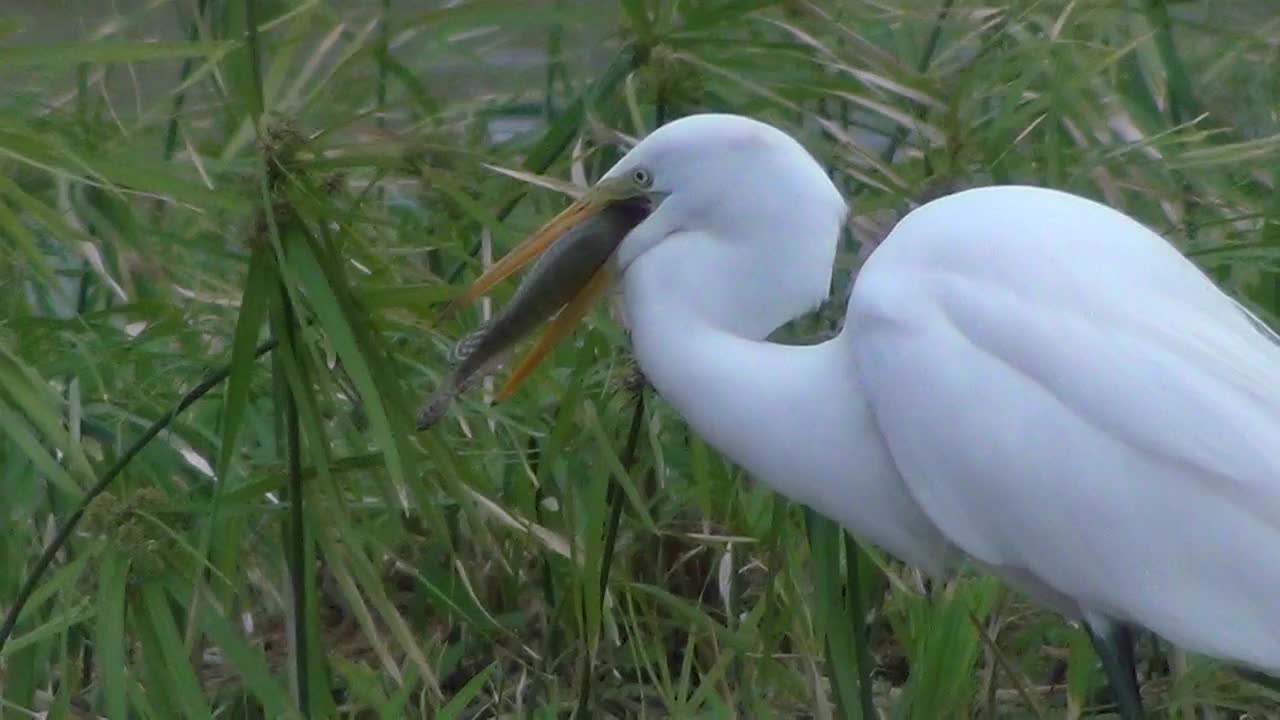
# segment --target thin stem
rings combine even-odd
[[[1165,0],[1147,0],[1147,18],[1157,31],[1154,38],[1158,53],[1165,67],[1168,83],[1170,119],[1175,126],[1182,125],[1193,115],[1195,106],[1189,76],[1177,51],[1173,36],[1171,22]]]
[[[287,564],[290,579],[293,622],[293,651],[298,694],[297,701],[303,718],[311,718],[311,703],[307,624],[306,538],[304,516],[304,496],[302,480],[300,425],[296,397],[288,380],[283,378],[280,387],[284,394],[285,416],[284,421],[287,459],[289,512],[286,526]],[[279,289],[282,306],[282,322],[287,341],[287,348],[291,353],[297,349],[296,318],[285,287],[281,282]]]
[[[599,611],[603,613],[604,600],[607,589],[625,499],[625,495],[617,479],[611,479],[605,499],[610,511],[606,526],[605,544],[602,557],[599,585]],[[624,470],[630,475],[635,464],[644,411],[644,397],[642,389],[635,396],[631,424],[621,460]],[[591,718],[589,703],[591,696],[593,665],[590,651],[584,654],[576,718]]]
[[[130,462],[162,431],[182,412],[222,382],[229,376],[231,369],[228,364],[212,372],[199,384],[183,396],[171,410],[152,424],[116,461],[86,493],[39,557],[20,589],[13,604],[0,627],[0,655],[15,629],[18,618],[43,576],[48,570],[57,554],[66,543],[92,501],[108,488]],[[259,345],[255,352],[255,358],[260,357],[277,347],[274,339]]]
[[[657,86],[655,94],[655,126],[660,127],[668,123],[669,108],[671,104],[671,95],[669,82],[664,71],[657,80]]]
[[[545,81],[544,116],[547,122],[553,122],[557,115],[554,101],[555,83],[558,76],[563,78],[566,72],[563,62],[562,51],[562,44],[564,23],[563,19],[566,8],[566,0],[557,0],[556,9],[556,21],[549,30],[548,39],[547,56],[548,60]]]
[[[625,494],[618,480],[612,478],[607,489],[606,502],[610,513],[607,521],[599,582],[599,610],[602,615],[625,498]],[[630,475],[634,467],[643,420],[645,401],[645,386],[642,380],[635,389],[632,418],[621,460],[625,472]],[[593,668],[591,652],[584,653],[583,669],[576,718],[592,717],[588,705],[591,695]],[[665,94],[660,92],[655,109],[655,116],[658,127],[665,123],[668,109],[668,100]]]
[[[382,0],[379,34],[376,50],[378,69],[378,76],[376,96],[376,116],[375,121],[379,129],[386,129],[385,109],[387,89],[389,46],[389,16],[391,0]]]
[[[544,599],[544,604],[547,609],[546,625],[548,629],[544,646],[544,657],[547,661],[546,671],[550,673],[558,656],[559,626],[554,621],[554,614],[557,603],[553,570],[548,554],[542,553],[542,588]],[[539,477],[542,452],[536,437],[531,436],[526,447],[526,455],[529,459],[530,471],[533,477]],[[543,511],[543,502],[545,498],[544,484],[540,481],[535,488],[533,513],[537,524],[545,526]]]
[[[290,506],[286,530],[287,562],[290,579],[293,622],[292,645],[295,667],[298,706],[304,718],[311,718],[310,668],[307,638],[307,589],[305,559],[306,551],[299,420],[295,390],[285,377],[278,377],[285,407],[284,428],[289,478],[288,482]],[[255,0],[245,0],[245,14],[252,85],[250,96],[254,127],[260,144],[264,141],[265,92],[262,77]],[[265,150],[258,154],[265,216],[274,243],[280,248],[281,235],[271,203],[273,189],[270,177],[272,166],[278,161]],[[280,295],[280,320],[288,354],[297,353],[296,321],[287,286],[282,281],[278,287]],[[283,374],[283,364],[294,360],[286,356],[274,369]]]
[[[194,65],[194,58],[189,58],[183,60],[179,75],[179,83],[180,90],[174,94],[171,106],[170,116],[166,127],[162,158],[166,160],[171,159],[176,149],[179,119],[186,97],[186,83]],[[198,38],[200,25],[208,6],[208,0],[198,0],[195,16],[188,27],[187,38],[189,42],[193,42]],[[158,202],[157,207],[164,207],[163,203]]]
[[[600,591],[601,607],[607,589],[625,496],[619,482],[615,479],[610,483],[607,495],[607,502],[610,507],[610,514],[606,528],[605,544],[600,577]],[[632,418],[627,441],[621,460],[624,468],[630,473],[635,463],[639,438],[644,412],[644,394],[638,394],[635,399]]]
[[[1156,30],[1154,39],[1158,53],[1165,68],[1168,85],[1168,113],[1173,128],[1180,127],[1191,119],[1195,108],[1190,79],[1178,53],[1174,41],[1170,18],[1165,0],[1148,0],[1146,5],[1148,21]],[[1185,175],[1175,169],[1172,174],[1179,182],[1183,195],[1185,218],[1184,231],[1188,241],[1194,241],[1197,233],[1196,219],[1200,205],[1195,196],[1191,182]]]
[[[284,407],[283,428],[276,424],[276,432],[283,434],[285,461],[288,471],[288,493],[289,511],[283,527],[285,564],[289,574],[289,597],[292,617],[291,650],[293,654],[293,672],[297,682],[297,703],[303,717],[311,717],[311,677],[307,645],[307,589],[305,504],[302,489],[302,441],[298,409],[297,386],[289,381],[287,364],[297,365],[298,344],[297,323],[288,289],[283,281],[276,284],[280,303],[276,331],[284,337],[284,354],[276,354],[274,367],[275,379]]]
[[[1014,685],[1014,690],[1038,720],[1044,720],[1045,715],[1019,675],[1010,664],[995,641],[987,632],[985,625],[971,609],[968,614],[980,640],[988,647],[998,668],[1006,674]]]
[[[939,44],[942,30],[956,0],[943,0],[935,19],[920,59],[917,65],[917,72],[922,74],[927,71]],[[906,138],[908,130],[905,126],[899,125],[892,136],[888,145],[882,154],[882,159],[886,162],[891,162],[901,144]],[[925,108],[921,106],[916,113],[917,118],[923,115]]]
[[[872,659],[868,643],[866,618],[867,612],[863,604],[859,558],[861,551],[853,537],[846,531],[844,537],[846,572],[846,589],[854,634],[854,643],[859,686],[859,695],[862,717],[866,720],[873,720],[878,717],[874,705],[871,675]]]
[[[259,45],[258,38],[255,0],[245,0],[245,14],[247,30],[247,43],[250,59],[250,69],[253,86],[250,99],[254,125],[258,127],[265,108],[265,98],[261,74]]]

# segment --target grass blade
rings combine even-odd
[[[0,47],[0,64],[13,68],[30,66],[71,65],[86,63],[138,63],[142,62],[216,56],[230,49],[233,44],[225,42],[136,42],[107,40],[90,44],[78,43],[48,44],[17,47]]]
[[[26,577],[0,627],[0,653],[3,651],[15,628],[26,603],[30,600],[44,574],[76,528],[89,504],[110,486],[129,463],[163,430],[183,411],[223,381],[229,373],[229,367],[214,372],[180,399],[171,411],[153,423],[102,475],[96,484],[88,490],[48,544]],[[258,356],[264,354],[275,347],[274,341],[258,347]]]
[[[164,687],[169,688],[171,701],[184,708],[183,716],[190,718],[211,718],[207,701],[189,660],[181,634],[174,620],[174,614],[167,595],[161,585],[155,582],[146,582],[142,586],[134,619],[146,621],[150,626],[150,635],[158,645],[160,652],[151,654],[146,662],[153,663],[164,657],[163,666],[153,668],[154,672],[165,675]]]
[[[129,566],[128,559],[108,550],[104,555],[100,570],[97,603],[95,654],[105,696],[108,717],[128,717],[128,708],[126,690],[125,609],[126,587]]]
[[[866,637],[865,615],[854,616],[851,610],[853,596],[862,594],[856,575],[842,578],[840,556],[843,544],[844,530],[832,521],[806,507],[805,512],[813,563],[814,583],[813,609],[817,634],[824,640],[827,662],[827,670],[841,715],[850,720],[863,717],[864,698],[869,698],[870,688],[862,689],[860,680],[870,678],[870,668],[861,667],[862,654],[858,653],[859,636]]]

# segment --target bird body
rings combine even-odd
[[[764,340],[773,329],[823,300],[844,204],[815,161],[792,138],[768,126],[702,115],[684,127],[662,127],[610,172],[622,173],[642,162],[661,180],[675,162],[692,176],[621,244],[623,299],[637,362],[658,391],[704,439],[763,483],[839,522],[857,536],[934,575],[946,574],[958,551],[1051,608],[1097,626],[1137,623],[1186,648],[1280,672],[1280,559],[1280,505],[1280,384],[1269,382],[1280,362],[1275,336],[1160,236],[1117,210],[1069,193],[1028,186],[986,187],[939,198],[907,214],[860,268],[840,335],[813,346],[785,346]],[[699,156],[715,139],[690,140],[724,121],[753,140],[734,142],[736,169]]]
[[[656,389],[707,442],[773,489],[837,521],[857,536],[934,575],[944,575],[966,556],[1041,602],[1088,625],[1128,718],[1142,715],[1130,652],[1115,641],[1131,624],[1147,628],[1188,649],[1280,673],[1280,384],[1273,381],[1280,359],[1276,336],[1158,235],[1119,211],[1068,193],[1026,186],[982,187],[931,201],[905,216],[864,264],[854,282],[845,325],[835,338],[805,347],[767,342],[773,329],[815,308],[828,295],[838,235],[849,208],[815,160],[795,139],[766,124],[734,115],[686,117],[657,129],[622,158],[590,192],[509,256],[530,258],[571,220],[619,198],[641,199],[652,211],[618,241],[614,262],[637,362]],[[476,281],[485,288],[519,265],[514,261]],[[555,320],[557,337],[574,315],[565,310]]]
[[[856,280],[842,341],[854,347],[854,367],[894,463],[921,508],[951,542],[998,573],[1009,572],[1076,606],[1062,611],[1142,625],[1186,648],[1280,671],[1280,563],[1267,559],[1280,556],[1280,388],[1267,377],[1280,363],[1275,337],[1162,238],[1116,210],[1070,194],[1033,187],[995,187],[968,191],[929,203],[907,216],[873,254]]]

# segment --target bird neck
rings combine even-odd
[[[806,346],[787,346],[742,336],[732,323],[727,328],[714,313],[700,311],[698,303],[688,302],[673,276],[640,259],[624,275],[624,303],[636,358],[647,379],[702,439],[767,485],[794,500],[821,508],[836,500],[834,488],[821,482],[820,474],[796,461],[812,455],[805,450],[832,437],[841,423],[842,403],[832,397],[842,389],[828,386],[831,380],[843,377],[837,370],[836,348],[830,343]]]
[[[782,226],[775,213],[762,215],[761,210],[743,210],[733,216],[746,224],[740,229],[714,228],[691,230],[680,227],[686,216],[706,215],[706,210],[679,204],[677,197],[663,202],[652,216],[626,236],[617,254],[633,286],[661,292],[661,297],[678,298],[681,315],[693,314],[710,326],[744,338],[759,340],[790,320],[814,309],[826,298],[830,288],[837,226],[829,222],[825,232],[834,242],[781,242],[774,237],[775,231],[801,238],[814,229],[796,221]],[[634,248],[644,248],[637,255]]]
[[[938,529],[928,520],[899,476],[873,418],[853,362],[851,339],[844,334],[818,345],[790,346],[753,339],[727,329],[687,300],[663,263],[646,263],[641,256],[623,276],[624,304],[636,359],[651,384],[701,438],[767,486],[791,500],[805,504],[930,575],[941,577],[950,552]]]

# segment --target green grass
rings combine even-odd
[[[634,393],[625,335],[605,308],[512,401],[491,409],[476,389],[432,432],[412,433],[414,411],[446,373],[449,345],[482,320],[480,307],[443,319],[437,313],[478,269],[564,205],[563,197],[494,171],[490,165],[589,181],[659,121],[705,109],[748,113],[788,128],[820,158],[855,205],[831,303],[778,335],[809,339],[838,325],[851,274],[910,204],[944,189],[1007,181],[1048,185],[1102,199],[1159,229],[1225,287],[1272,321],[1280,316],[1280,159],[1279,10],[1272,2],[827,0],[568,1],[471,0],[448,7],[395,0],[124,0],[114,3],[20,3],[0,21],[0,491],[0,609],[16,623],[0,630],[0,717],[71,717],[862,717],[872,703],[885,718],[1104,717],[1111,708],[1085,634],[979,574],[929,588],[917,573],[755,484],[704,444],[651,392]],[[1139,652],[1146,701],[1159,718],[1270,716],[1280,708],[1280,694],[1219,664],[1143,639]]]

